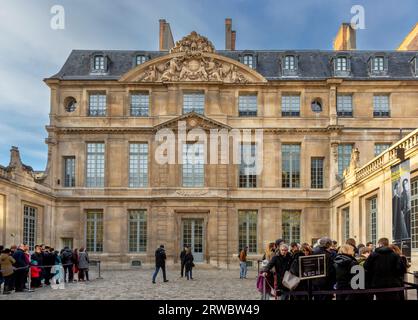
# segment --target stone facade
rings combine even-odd
[[[242,63],[243,51],[237,59],[234,52],[217,52],[209,40],[192,32],[167,53],[143,53],[149,60],[131,68],[118,66],[120,56],[130,62],[131,56],[122,52],[118,58],[113,52],[99,54],[105,57],[108,70],[98,73],[88,69],[97,52],[73,53],[61,73],[44,80],[51,90],[50,123],[47,127],[48,163],[45,173],[37,173],[21,163],[17,150],[13,148],[10,166],[0,168],[0,240],[7,245],[23,241],[23,210],[26,203],[37,208],[36,241],[60,248],[71,238],[73,247],[86,246],[87,212],[103,213],[103,251],[90,254],[106,263],[129,265],[131,260],[141,260],[143,264],[153,262],[155,248],[162,243],[166,246],[169,263],[177,263],[183,239],[183,220],[202,221],[202,261],[223,268],[236,262],[239,243],[239,210],[256,210],[256,252],[249,255],[250,261],[260,258],[267,243],[283,236],[282,219],[284,210],[300,210],[299,232],[301,242],[312,242],[324,235],[338,236],[335,229],[335,208],[342,201],[338,174],[338,144],[353,144],[360,152],[358,167],[373,159],[375,143],[393,143],[418,126],[418,82],[408,65],[403,68],[412,74],[406,77],[389,74],[385,77],[359,76],[338,77],[332,75],[332,63],[325,58],[329,66],[306,57],[299,56],[300,67],[294,76],[274,76],[262,69],[267,65],[262,54],[252,53],[257,62],[253,68]],[[257,186],[253,188],[239,188],[239,164],[205,164],[204,169],[204,188],[182,188],[182,168],[180,164],[157,164],[153,156],[158,144],[155,140],[156,131],[163,128],[176,128],[179,121],[185,121],[188,128],[219,129],[262,129],[264,135],[263,158],[263,171],[257,178]],[[141,188],[129,188],[129,145],[132,141],[148,143],[148,185]],[[99,188],[86,187],[87,146],[88,142],[100,142],[105,144],[104,172],[104,186]],[[290,143],[300,145],[300,185],[296,188],[283,188],[282,146]],[[133,253],[129,251],[129,210],[146,209],[146,251]],[[137,91],[149,93],[149,115],[144,117],[130,116],[130,94]],[[204,114],[183,114],[183,93],[204,92]],[[257,115],[253,117],[239,117],[238,106],[239,95],[250,93],[257,94]],[[295,117],[282,116],[282,96],[290,93],[300,95],[300,115]],[[89,94],[101,91],[106,97],[106,115],[89,117]],[[373,116],[373,99],[375,94],[387,94],[390,102],[390,117],[378,118]],[[336,95],[353,94],[353,117],[338,117]],[[323,158],[323,188],[311,188],[311,158]],[[64,187],[64,157],[75,156],[75,186]],[[319,64],[311,69],[319,74],[314,78],[303,74],[306,61]],[[272,52],[264,57],[276,62],[285,54]],[[76,108],[70,112],[66,108],[70,96],[77,101]],[[322,111],[316,113],[311,106],[312,101],[320,101]],[[408,63],[415,52],[403,59]],[[325,53],[334,57],[340,52]],[[358,56],[353,56],[353,66]],[[321,66],[328,71],[320,72]]]

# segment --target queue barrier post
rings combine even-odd
[[[99,260],[90,260],[90,264],[97,267],[98,269],[98,277],[95,279],[103,279],[103,277],[101,275],[101,261]]]

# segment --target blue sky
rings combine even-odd
[[[333,39],[341,22],[349,22],[351,18],[350,8],[357,4],[365,7],[366,29],[358,31],[357,42],[358,49],[395,49],[418,20],[418,0],[270,0],[134,0],[0,0],[0,164],[8,165],[10,147],[14,145],[19,147],[23,161],[37,170],[44,170],[48,151],[44,141],[47,136],[45,128],[49,121],[49,89],[41,80],[56,73],[63,64],[72,49],[135,49],[158,50],[158,20],[164,18],[170,23],[174,38],[178,40],[193,30],[208,37],[218,49],[224,49],[224,19],[230,16],[233,20],[233,29],[237,31],[237,49],[331,49]],[[63,5],[65,10],[65,30],[50,29],[51,7],[56,4]]]

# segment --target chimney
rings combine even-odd
[[[334,40],[333,47],[333,49],[337,51],[344,50],[356,50],[356,30],[352,28],[352,26],[348,23],[342,23],[338,32]]]
[[[165,19],[160,19],[159,22],[159,50],[162,51],[167,51],[174,47],[174,42],[169,23],[167,23]]]
[[[399,51],[418,50],[418,24],[417,22],[410,32],[404,39],[400,45],[397,49]]]
[[[236,36],[236,31],[232,31],[231,36],[231,50],[235,50]]]
[[[225,49],[228,50],[235,50],[236,33],[237,32],[232,30],[232,19],[230,18],[226,18],[225,21]]]

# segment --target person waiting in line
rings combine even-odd
[[[30,271],[31,273],[31,288],[38,288],[42,287],[41,280],[41,274],[42,270],[38,265],[38,261],[36,260],[32,260],[31,263]]]
[[[162,270],[163,278],[164,283],[169,281],[166,278],[166,267],[165,269],[166,253],[164,247],[164,245],[160,245],[160,247],[156,250],[155,255],[155,262],[156,268],[152,278],[152,283],[154,284],[156,283],[155,280],[160,269]]]
[[[186,276],[187,280],[193,280],[192,274],[192,270],[195,265],[194,264],[194,258],[190,247],[187,247],[186,252],[184,259],[184,263]]]
[[[11,255],[11,250],[7,248],[1,252],[0,261],[0,269],[2,270],[2,274],[4,281],[3,295],[4,294],[10,294],[14,288],[14,272],[13,265],[16,261],[15,260]]]
[[[355,239],[351,238],[350,238],[348,239],[347,239],[345,244],[350,245],[353,247],[355,256],[359,255],[358,254],[358,251]]]
[[[299,252],[300,247],[298,243],[294,242],[293,241],[290,245],[290,253],[293,255],[298,252]]]
[[[373,242],[367,242],[366,245],[366,247],[370,248],[372,252],[374,250],[374,246]]]
[[[364,268],[364,264],[372,252],[372,249],[368,246],[364,246],[366,247],[362,247],[359,251],[359,255],[357,258],[358,264]],[[364,293],[366,294],[357,294],[357,300],[359,300],[372,301],[374,296],[375,295],[368,293]],[[365,280],[365,281],[364,285],[365,289],[370,289],[370,277],[367,272],[368,271],[364,270]]]
[[[26,290],[25,285],[28,271],[29,265],[26,258],[25,251],[25,245],[21,244],[16,250],[13,255],[13,257],[15,261],[14,265],[15,269],[15,286],[16,292],[21,292],[25,290]]]
[[[64,270],[64,282],[67,282],[67,273],[68,275],[68,282],[71,283],[73,282],[73,254],[72,250],[68,247],[64,247],[64,248],[61,252],[61,260]]]
[[[271,242],[267,244],[264,254],[262,258],[263,262],[265,260],[270,261],[273,256],[274,256],[275,252],[274,247],[275,247],[275,243],[273,242]]]
[[[307,243],[303,243],[299,251],[294,253],[292,257],[292,261],[289,270],[292,274],[298,277],[300,277],[299,268],[299,258],[303,256],[307,256],[312,255],[312,250],[311,246]],[[294,290],[295,291],[307,291],[308,289],[308,285],[307,281],[300,281],[298,285]],[[300,295],[296,295],[291,297],[291,300],[306,300],[309,298],[306,296]]]
[[[335,288],[338,290],[348,290],[352,289],[351,284],[351,280],[356,273],[351,273],[352,267],[358,265],[358,263],[354,255],[355,255],[353,247],[350,245],[346,244],[341,246],[338,253],[333,262],[333,265],[335,269],[336,279],[336,283]],[[337,300],[355,300],[355,294],[337,294],[336,297]]]
[[[356,258],[360,256],[360,252],[361,248],[365,247],[365,245],[361,243],[359,245],[358,243],[357,250],[357,254],[355,256]]]
[[[55,258],[53,252],[49,246],[45,246],[45,249],[43,253],[44,273],[44,284],[48,286],[49,284],[50,286],[51,273],[51,269],[52,267],[55,263]]]
[[[331,251],[332,240],[327,237],[323,237],[319,239],[318,246],[313,250],[313,254],[316,255],[321,254],[325,254],[326,275],[325,277],[317,278],[312,280],[312,286],[314,291],[325,290],[332,290],[335,283],[335,270],[333,264],[334,257]],[[333,295],[314,295],[314,300],[325,301],[332,300]]]
[[[403,287],[403,276],[407,270],[405,264],[401,261],[401,257],[394,252],[389,246],[389,240],[386,238],[381,238],[378,242],[377,247],[364,263],[364,267],[367,273],[370,277],[370,284],[371,288],[392,288]],[[382,293],[376,293],[376,300],[400,300],[400,292],[386,292]]]
[[[185,265],[184,259],[187,251],[188,246],[186,244],[180,254],[181,270],[181,277],[185,276],[184,275],[184,271]]]
[[[84,247],[81,247],[79,251],[78,262],[78,272],[79,281],[89,281],[89,273],[88,275],[89,269],[89,260],[88,253],[86,252]]]
[[[77,248],[76,247],[73,251],[72,261],[73,263],[73,277],[75,282],[75,275],[77,275],[77,279],[79,280],[79,269],[78,265],[79,261],[79,253]]]
[[[247,256],[248,246],[246,246],[240,251],[239,255],[240,267],[240,279],[246,279],[247,271]]]
[[[401,278],[402,284],[403,282],[407,273],[408,268],[409,270],[410,265],[405,255],[402,254],[402,252],[398,246],[394,244],[390,244],[389,247],[392,251],[400,257],[401,261],[402,264],[405,271]],[[399,292],[400,296],[400,300],[404,300],[405,296],[404,297],[404,292]]]
[[[288,290],[282,283],[285,272],[289,270],[292,259],[291,255],[289,252],[289,246],[284,243],[282,243],[279,248],[279,252],[271,259],[267,266],[263,269],[264,273],[263,275],[265,276],[269,275],[266,273],[271,270],[274,266],[275,270],[277,279],[277,289],[283,292]],[[288,300],[288,295],[281,295],[281,300]]]

